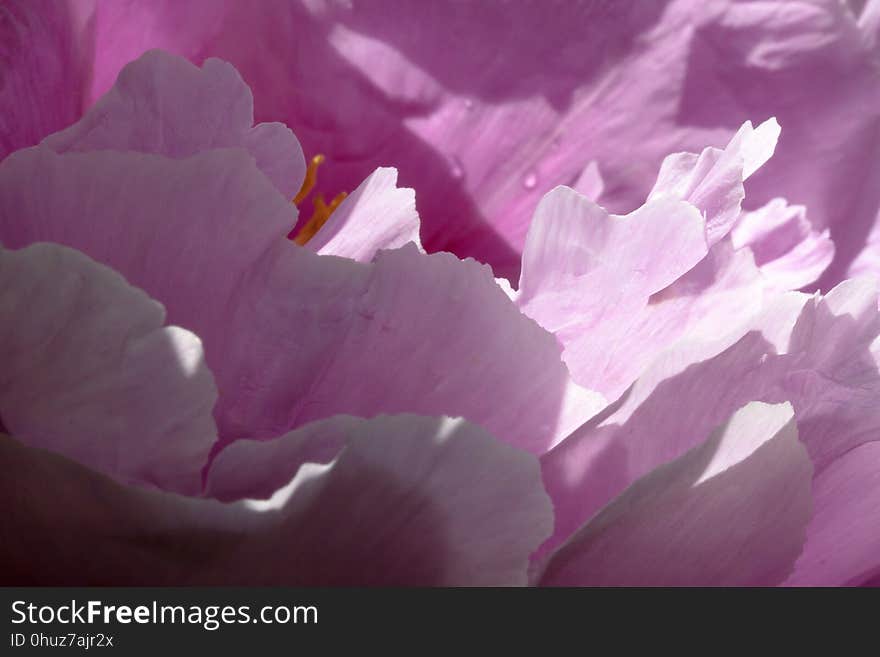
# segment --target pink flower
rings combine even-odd
[[[212,59],[200,70],[184,61],[155,51],[125,69],[116,87],[83,120],[37,147],[13,153],[0,166],[0,238],[3,244],[4,375],[0,411],[6,431],[25,445],[56,451],[122,483],[229,500],[298,491],[255,519],[245,509],[112,488],[123,512],[145,516],[130,532],[184,532],[180,540],[202,543],[197,531],[231,534],[212,561],[241,560],[278,547],[266,537],[296,534],[302,555],[296,568],[259,558],[248,568],[235,566],[243,581],[502,584],[525,583],[528,556],[549,533],[553,519],[534,455],[544,452],[598,410],[601,397],[571,384],[554,338],[517,311],[485,267],[444,254],[425,256],[413,244],[374,255],[378,248],[397,245],[418,226],[410,191],[394,187],[394,172],[379,170],[343,202],[314,243],[301,248],[286,238],[298,212],[289,201],[306,173],[301,151],[290,130],[279,124],[252,125],[249,91],[231,66]],[[29,569],[24,577],[115,581],[126,572],[47,569],[25,546],[12,544],[6,561]],[[106,551],[103,532],[77,532],[79,556]],[[98,476],[62,463],[56,476],[91,480]],[[230,580],[225,571],[186,573],[187,581]],[[143,581],[176,581],[174,575],[149,568],[135,576]],[[10,487],[30,486],[30,465]],[[12,460],[41,460],[10,447]],[[196,528],[185,523],[186,514],[206,517]],[[251,526],[255,539],[240,541],[237,534]],[[83,501],[81,513],[104,513]],[[356,496],[364,508],[342,502]],[[72,499],[85,493],[72,483]]]
[[[62,583],[465,584],[859,584],[877,580],[880,549],[878,295],[873,278],[842,281],[823,297],[792,290],[840,281],[849,270],[873,271],[870,129],[875,119],[873,9],[858,18],[837,0],[808,5],[714,2],[698,12],[685,2],[564,5],[548,13],[545,4],[437,6],[431,18],[398,3],[13,3],[1,15],[10,40],[0,101],[5,118],[0,169],[0,414],[7,508],[0,551],[10,581]],[[306,166],[303,154],[325,153],[315,190],[337,200],[298,217],[317,165]],[[821,158],[831,153],[838,166],[830,175]]]

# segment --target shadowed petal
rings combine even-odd
[[[224,553],[230,551],[244,532],[256,526],[257,520],[243,508],[136,487],[126,486],[57,454],[26,446],[0,433],[0,502],[5,510],[0,523],[0,581],[1,585],[78,586],[152,586],[212,583],[202,573]]]
[[[248,541],[234,558],[248,564],[244,569],[230,568],[226,577],[256,583],[311,585],[525,585],[529,555],[552,529],[552,509],[542,486],[537,460],[523,452],[500,444],[479,428],[459,420],[403,416],[366,419],[340,417],[307,425],[271,442],[238,441],[221,451],[209,471],[208,492],[225,500],[257,495],[270,500],[253,506],[273,516],[274,527]],[[307,454],[323,454],[328,465],[304,464]]]
[[[880,573],[880,442],[873,441],[855,448],[834,461],[816,478],[813,488],[815,511],[807,531],[807,538],[804,550],[786,584],[797,586],[825,586],[858,585]]]
[[[47,135],[67,127],[80,117],[87,96],[89,57],[87,42],[82,33],[84,25],[67,1],[45,0],[5,0],[0,7],[0,160],[13,151],[34,145]]]
[[[313,424],[272,442],[239,441],[220,453],[211,472],[211,488],[217,492],[268,493],[283,485],[270,500],[225,503],[127,487],[60,456],[25,446],[0,434],[0,501],[6,511],[0,523],[0,583],[7,585],[306,585],[480,585],[524,585],[529,555],[552,528],[552,509],[542,487],[536,459],[499,443],[478,428],[458,420],[400,416],[366,420],[344,417]],[[326,457],[328,464],[302,463],[298,447]]]
[[[811,514],[810,487],[813,467],[802,445],[798,442],[793,409],[787,404],[772,406],[754,402],[736,413],[701,445],[636,482],[600,512],[551,557],[539,581],[543,585],[656,585],[765,586],[779,583],[787,577],[803,545],[805,529]]]
[[[827,230],[820,233],[814,230],[805,215],[806,209],[802,206],[790,206],[782,199],[774,199],[759,210],[743,213],[731,232],[731,241],[735,248],[749,247],[754,254],[757,264],[770,284],[780,289],[799,289],[816,280],[832,261],[834,254],[834,245]]]
[[[573,530],[637,478],[693,447],[707,432],[744,404],[755,399],[773,404],[789,400],[796,411],[800,440],[807,450],[818,474],[846,452],[875,439],[880,429],[880,415],[876,402],[880,387],[877,350],[879,329],[876,283],[867,279],[844,282],[823,298],[790,293],[769,298],[763,313],[745,326],[746,335],[737,339],[737,332],[715,340],[685,340],[662,355],[616,405],[590,422],[542,458],[545,481],[557,512],[556,533],[544,550],[564,540]]]
[[[201,491],[201,472],[217,435],[211,413],[217,395],[212,377],[205,366],[198,337],[178,327],[164,327],[164,309],[111,270],[68,248],[40,243],[19,251],[0,250],[0,359],[4,364],[0,380],[0,416],[7,431],[26,444],[56,451],[118,479],[191,494]]]
[[[206,358],[222,392],[215,413],[221,437],[273,437],[303,423],[341,413],[364,415],[407,412],[463,416],[515,445],[540,453],[563,438],[605,403],[599,396],[572,385],[555,338],[518,311],[484,266],[446,254],[425,256],[414,246],[384,253],[371,265],[314,253],[285,239],[296,213],[240,149],[216,150],[179,160],[141,153],[107,151],[58,155],[41,147],[13,154],[0,165],[0,239],[16,249],[39,239],[65,243],[111,266],[165,305],[171,321],[197,333],[205,344]]]

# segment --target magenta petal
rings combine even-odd
[[[258,167],[289,201],[300,190],[305,174],[305,163],[299,142],[290,130],[280,123],[253,124],[253,100],[250,90],[232,65],[210,58],[199,68],[180,58],[161,51],[150,51],[123,68],[114,87],[92,107],[80,121],[66,130],[46,138],[44,144],[58,153],[103,150],[131,150],[181,159],[208,150],[222,148],[245,148],[255,160]]]
[[[23,443],[56,451],[117,479],[192,494],[201,491],[201,474],[217,431],[211,415],[217,392],[212,378],[204,363],[199,338],[178,327],[164,327],[164,310],[141,291],[129,286],[120,275],[76,252],[56,245],[38,244],[19,251],[0,250],[0,359],[4,364],[0,380],[0,416],[7,431]]]
[[[701,445],[636,482],[592,519],[551,557],[539,581],[543,585],[773,585],[785,580],[800,552],[811,511],[810,486],[813,466],[798,439],[793,410],[789,404],[770,406],[754,402],[736,413]]]
[[[266,442],[237,441],[219,453],[209,472],[208,492],[225,500],[257,495],[271,500],[251,505],[269,515],[269,528],[246,541],[234,560],[244,565],[227,568],[227,577],[234,581],[239,577],[251,583],[313,585],[525,585],[529,556],[552,529],[552,508],[541,484],[540,470],[534,457],[500,443],[478,428],[460,420],[408,416],[382,417],[369,420],[341,417],[310,424],[280,438]],[[307,454],[324,453],[328,465],[304,464]]]
[[[5,0],[0,10],[0,160],[13,151],[36,144],[46,135],[67,127],[80,117],[86,99],[89,62],[86,43],[82,40],[84,25],[68,3],[51,0]]]

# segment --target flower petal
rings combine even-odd
[[[217,502],[121,485],[105,476],[54,453],[26,446],[0,433],[0,503],[5,510],[0,525],[0,585],[85,586],[109,585],[126,586],[200,584],[210,583],[202,573],[216,559],[233,548],[243,532],[254,524],[246,510]]]
[[[303,584],[508,585],[525,584],[528,555],[552,528],[552,509],[541,485],[539,468],[533,457],[499,443],[478,428],[456,420],[409,416],[368,420],[341,417],[314,424],[272,442],[239,441],[220,453],[211,472],[212,486],[226,490],[243,485],[270,490],[259,478],[263,473],[286,485],[269,500],[225,503],[124,486],[61,456],[25,446],[0,434],[0,502],[6,511],[0,525],[0,583],[7,585],[130,585]],[[296,446],[326,457],[330,465],[297,462]]]
[[[281,123],[253,124],[253,100],[250,90],[233,66],[216,59],[209,59],[199,68],[180,58],[161,51],[150,51],[123,68],[114,87],[92,107],[80,121],[66,130],[46,138],[44,144],[58,153],[103,150],[130,150],[182,159],[209,149],[241,147],[252,155],[259,167],[288,201],[293,199],[303,183],[306,169],[301,147],[293,133]]]
[[[848,452],[832,463],[816,478],[813,488],[815,511],[809,526],[804,550],[786,584],[797,586],[834,586],[860,584],[880,572],[880,442],[874,441],[862,445]]]
[[[227,426],[256,427],[258,436],[273,435],[314,420],[341,413],[370,417],[379,413],[459,414],[510,443],[536,453],[544,452],[605,405],[603,397],[572,384],[553,337],[523,315],[496,284],[488,267],[447,254],[423,255],[412,245],[398,250],[380,252],[372,266],[362,266],[301,251],[264,262],[247,293],[264,298],[260,317],[237,315],[231,321],[248,325],[233,353],[228,350],[217,380],[239,383],[242,394],[225,409]],[[282,347],[265,353],[265,345],[273,344]]]
[[[554,501],[557,521],[553,538],[542,548],[542,554],[561,543],[592,516],[634,482],[661,465],[678,458],[697,445],[735,410],[764,393],[766,380],[781,377],[786,369],[780,364],[761,366],[772,347],[759,331],[748,333],[727,350],[716,342],[688,341],[662,355],[619,401],[542,457],[545,486]],[[788,313],[793,315],[788,327],[789,333],[798,310],[789,308]]]
[[[545,481],[557,512],[555,537],[541,549],[545,553],[636,479],[694,446],[696,440],[742,405],[753,400],[775,403],[790,401],[795,409],[801,442],[805,445],[818,475],[841,455],[875,438],[880,428],[876,399],[880,391],[877,353],[880,331],[876,282],[865,280],[844,282],[823,298],[790,293],[769,298],[764,313],[748,323],[744,330],[716,339],[685,340],[662,355],[619,402],[542,457]]]
[[[635,280],[630,284],[634,292],[649,295],[666,287],[697,263],[706,253],[706,243],[703,237],[704,222],[693,206],[685,202],[664,200],[649,204],[625,217],[612,216],[600,207],[570,188],[558,187],[544,197],[535,212],[524,254],[520,290],[525,298],[536,295],[560,279],[581,276],[601,266],[608,267]],[[668,247],[659,253],[651,252],[658,243]]]
[[[344,200],[314,237],[307,244],[309,248],[323,255],[332,255],[349,258],[361,262],[370,262],[379,250],[397,248],[412,241],[421,249],[419,237],[419,219],[415,205],[415,192],[410,189],[397,187],[397,170],[393,168],[379,168],[372,174],[351,194]]]
[[[637,481],[571,538],[549,561],[539,582],[544,585],[745,585],[760,586],[777,584],[787,577],[803,545],[805,529],[810,517],[812,466],[803,446],[798,442],[793,409],[787,404],[772,406],[754,402],[740,410],[698,447]]]
[[[6,0],[0,8],[0,160],[13,151],[36,144],[46,135],[66,127],[78,119],[85,101],[88,64],[85,44],[81,40],[82,25],[70,4],[49,0]]]
[[[742,214],[731,232],[731,241],[735,248],[749,247],[755,256],[756,263],[770,283],[780,289],[799,289],[816,280],[829,265],[834,258],[834,245],[829,236],[829,230],[817,233],[806,218],[806,209],[802,206],[789,206],[784,199],[774,199],[758,210]]]
[[[272,437],[312,420],[343,413],[366,415],[403,412],[462,416],[513,443],[540,454],[604,406],[602,398],[572,385],[555,339],[516,309],[485,267],[444,254],[425,256],[412,246],[384,253],[371,265],[315,254],[285,239],[296,214],[241,150],[215,150],[178,161],[142,153],[101,152],[57,155],[41,147],[16,153],[0,164],[0,239],[16,249],[37,240],[61,241],[113,267],[166,306],[171,321],[197,333],[205,343],[206,358],[222,391],[215,414],[221,438]]]
[[[656,182],[648,198],[671,197],[689,201],[703,212],[706,217],[706,231],[710,247],[726,236],[739,216],[742,202],[745,196],[743,182],[772,156],[780,131],[779,126],[775,119],[770,119],[754,129],[748,120],[731,140],[725,149],[706,148],[698,156],[691,153],[677,153],[664,159]]]
[[[525,585],[529,555],[552,529],[552,508],[542,486],[538,464],[533,457],[495,441],[481,429],[460,420],[406,416],[380,417],[370,420],[343,417],[312,423],[271,442],[237,441],[220,452],[209,471],[208,492],[226,500],[255,495],[272,498],[256,507],[276,515],[274,529],[247,542],[235,559],[247,564],[241,574],[249,583],[317,585]],[[304,464],[308,454],[323,454],[329,465]]]
[[[604,190],[604,183],[597,163],[593,160],[584,169],[576,181],[571,186],[574,190],[595,202],[600,198]]]
[[[565,347],[564,358],[576,382],[613,399],[621,393],[670,339],[661,335],[653,343],[646,334],[651,325],[640,321],[649,311],[649,297],[672,283],[699,262],[707,253],[703,221],[696,208],[682,201],[666,198],[651,202],[626,217],[610,216],[600,207],[568,188],[557,188],[543,199],[536,212],[524,252],[518,302],[524,313],[555,334]],[[629,349],[635,341],[641,344],[637,350]],[[657,253],[657,244],[665,246]]]
[[[845,452],[875,438],[880,430],[880,411],[876,403],[880,390],[880,338],[880,314],[878,308],[878,282],[870,277],[843,282],[822,298],[813,298],[805,306],[792,332],[788,351],[794,362],[781,386],[796,408],[802,439],[819,471]]]
[[[216,395],[213,379],[203,362],[201,344],[196,336],[178,327],[163,327],[164,313],[162,307],[128,284],[118,274],[75,251],[54,245],[38,244],[19,251],[0,250],[0,359],[5,364],[0,379],[0,416],[7,431],[26,444],[56,451],[120,480],[193,494],[201,490],[201,473],[217,435],[211,414]]]

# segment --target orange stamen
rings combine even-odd
[[[347,196],[344,191],[333,198],[329,205],[325,201],[322,195],[316,196],[313,202],[314,209],[311,217],[302,227],[292,240],[300,245],[305,245],[320,229],[328,220],[333,213]],[[322,154],[317,154],[310,160],[302,187],[292,202],[299,206],[309,195],[317,184],[317,169],[324,161],[326,157]]]
[[[309,194],[315,186],[317,181],[317,169],[324,161],[326,157],[322,154],[318,154],[311,159],[307,167],[306,175],[301,188],[293,200],[294,204],[299,205]]]
[[[317,196],[314,201],[314,210],[312,216],[308,221],[300,230],[294,239],[297,244],[304,245],[312,238],[329,219],[332,214],[347,196],[347,193],[343,192],[333,198],[328,206],[325,202],[323,196]]]

